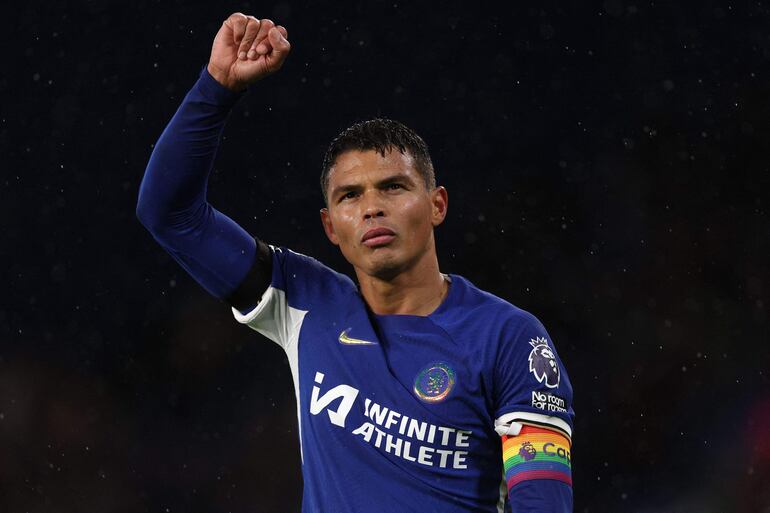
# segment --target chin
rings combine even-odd
[[[382,255],[374,255],[366,264],[367,274],[382,280],[389,281],[396,277],[408,267],[408,263],[402,259],[398,259],[396,255],[392,254]]]
[[[392,266],[382,265],[370,270],[369,275],[381,280],[385,281],[389,281],[393,279],[399,275],[402,270],[402,266]]]
[[[347,259],[354,267],[362,271],[367,275],[386,280],[390,279],[397,275],[403,268],[403,263],[398,261],[394,254],[381,253],[375,252],[375,254],[371,254],[365,257],[354,260]]]

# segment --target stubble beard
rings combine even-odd
[[[406,268],[406,264],[403,262],[399,262],[393,255],[389,255],[378,258],[375,256],[374,261],[370,261],[367,274],[380,280],[386,281],[390,281],[397,277]]]
[[[419,262],[423,253],[420,252],[414,255],[400,255],[395,250],[389,254],[381,255],[372,255],[368,265],[368,275],[383,281],[391,281],[403,273],[409,270]]]

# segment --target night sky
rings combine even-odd
[[[573,452],[575,512],[770,512],[770,216],[770,69],[770,10],[764,2],[559,2],[545,1],[501,7],[477,2],[114,2],[31,2],[4,8],[5,67],[0,74],[0,217],[2,221],[0,328],[0,512],[298,512],[302,488],[294,392],[286,356],[278,346],[235,321],[228,306],[207,294],[153,239],[135,217],[138,188],[153,145],[206,62],[217,28],[235,10],[286,26],[293,49],[280,72],[253,85],[231,114],[209,186],[209,201],[262,240],[306,253],[353,277],[353,270],[324,236],[317,214],[323,202],[318,183],[323,152],[333,137],[353,122],[380,116],[400,120],[418,132],[429,145],[439,182],[449,190],[449,217],[436,233],[441,271],[463,275],[479,286],[537,315],[551,333],[574,386],[576,419]]]

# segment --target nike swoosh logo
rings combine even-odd
[[[339,342],[346,345],[377,345],[377,342],[375,342],[359,339],[352,338],[347,335],[349,328],[341,332],[339,336]]]

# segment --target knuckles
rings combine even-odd
[[[246,25],[250,22],[256,23],[258,27],[266,29],[268,31],[277,25],[270,19],[266,18],[261,20],[252,15],[246,15],[240,12],[233,12],[222,24],[233,23],[237,23],[241,25]]]
[[[268,39],[268,34],[275,27],[279,32],[282,40],[276,44],[283,53],[276,58],[267,60],[266,65],[263,69],[264,75],[271,74],[280,69],[284,63],[285,58],[292,47],[287,38],[288,33],[285,27],[276,24],[273,20],[268,18],[260,19],[254,16],[245,14],[240,12],[234,12],[224,20],[223,25],[227,27],[238,35],[239,48],[238,52],[247,51],[248,47],[258,42],[262,42],[270,47],[272,45],[272,41]]]
[[[227,23],[233,24],[244,23],[248,20],[247,16],[239,12],[238,12],[231,14],[224,22],[224,24],[229,24]]]

